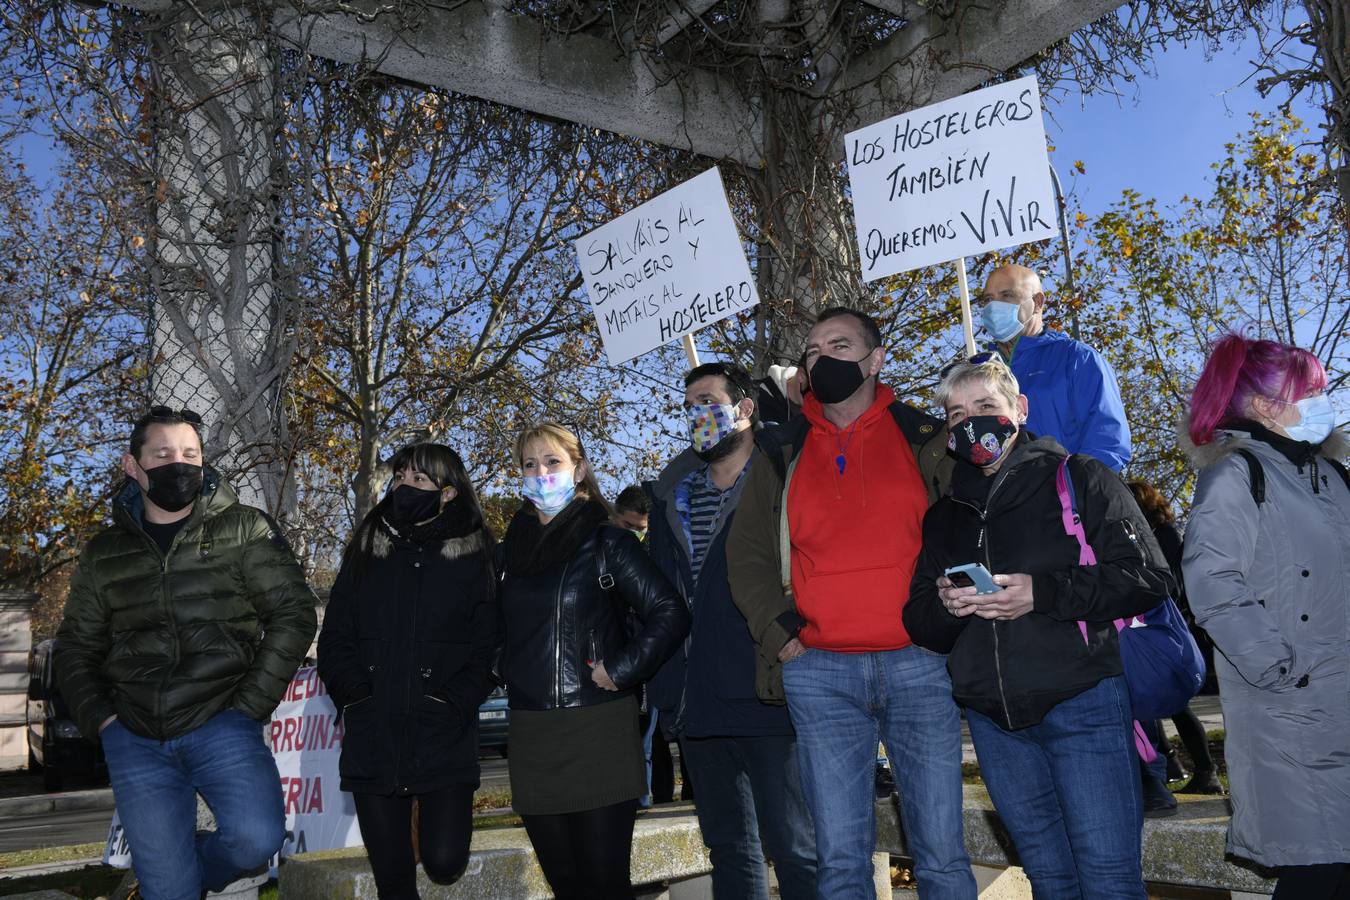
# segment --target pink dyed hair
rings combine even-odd
[[[1193,390],[1191,405],[1190,437],[1197,446],[1213,441],[1215,428],[1232,419],[1248,417],[1251,399],[1258,396],[1293,402],[1325,387],[1327,382],[1325,370],[1318,358],[1306,350],[1269,340],[1250,340],[1239,334],[1228,334],[1217,342]]]

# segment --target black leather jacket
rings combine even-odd
[[[500,593],[507,637],[501,667],[513,709],[539,710],[595,705],[631,694],[660,667],[686,637],[692,620],[684,603],[630,532],[605,523],[583,542],[569,559],[538,574],[520,575],[505,570]],[[598,688],[591,679],[591,662],[602,660],[619,693]]]

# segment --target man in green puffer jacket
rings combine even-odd
[[[144,898],[198,898],[204,890],[219,890],[240,872],[263,865],[280,846],[285,835],[281,788],[276,766],[262,736],[262,722],[270,716],[312,640],[316,625],[314,597],[277,525],[262,511],[239,503],[233,490],[203,464],[197,414],[154,407],[135,424],[123,466],[127,479],[112,503],[114,524],[93,538],[80,556],[56,642],[56,668],[61,691],[84,735],[101,738],[116,801]],[[218,830],[195,835],[196,795],[199,791],[214,812]]]

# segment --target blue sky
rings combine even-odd
[[[1272,111],[1286,95],[1281,89],[1265,100],[1257,93],[1253,62],[1260,54],[1255,39],[1225,48],[1207,60],[1202,45],[1178,46],[1155,57],[1156,78],[1143,74],[1132,84],[1122,85],[1119,97],[1102,94],[1086,98],[1074,90],[1059,102],[1046,98],[1046,133],[1055,149],[1050,157],[1066,187],[1089,216],[1104,212],[1128,186],[1169,206],[1186,194],[1204,196],[1212,187],[1210,165],[1225,157],[1224,145],[1248,129],[1252,110]],[[1315,137],[1320,136],[1322,113],[1301,100],[1292,107]],[[1076,159],[1084,162],[1087,175],[1076,175],[1071,167]]]

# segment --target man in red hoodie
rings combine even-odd
[[[878,742],[884,739],[900,795],[901,816],[922,897],[975,898],[976,888],[963,840],[960,718],[943,657],[912,645],[901,618],[921,540],[922,517],[951,470],[941,421],[896,400],[892,390],[878,381],[885,357],[878,328],[869,316],[846,308],[822,311],[809,335],[804,359],[811,389],[802,404],[803,419],[760,434],[757,450],[768,459],[753,466],[727,544],[732,595],[758,645],[760,699],[787,703],[796,734],[801,776],[817,834],[818,890],[821,898],[873,898],[872,857],[874,842],[873,771]]]

